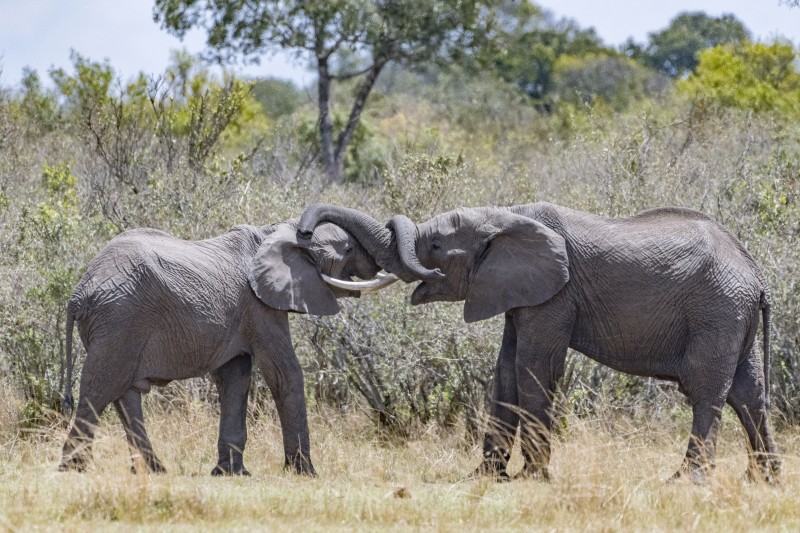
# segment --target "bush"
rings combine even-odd
[[[655,206],[678,205],[701,210],[727,226],[747,246],[766,273],[773,300],[773,405],[792,423],[800,417],[800,315],[798,219],[800,137],[792,121],[778,116],[780,105],[757,112],[709,99],[715,92],[668,91],[654,99],[646,90],[614,105],[616,81],[605,85],[588,75],[594,62],[625,72],[631,64],[598,56],[571,64],[564,60],[565,87],[604,87],[608,96],[592,96],[592,105],[563,101],[553,113],[539,112],[509,84],[460,72],[397,73],[369,109],[348,168],[351,183],[330,187],[314,161],[306,103],[292,113],[266,117],[240,81],[215,80],[183,58],[158,80],[139,77],[126,85],[118,81],[109,66],[76,58],[74,72],[55,74],[60,83],[52,94],[29,78],[23,91],[0,90],[0,309],[0,367],[25,403],[30,420],[41,421],[60,406],[66,300],[90,259],[114,235],[126,227],[150,226],[192,239],[217,235],[238,223],[267,224],[298,216],[309,203],[330,202],[362,209],[382,220],[401,212],[418,221],[459,206],[502,205],[546,201],[610,216],[626,216]],[[345,311],[332,318],[293,317],[293,335],[313,404],[346,412],[366,408],[380,432],[412,437],[428,426],[461,427],[474,436],[485,414],[501,332],[500,319],[464,326],[459,305],[441,304],[410,308],[401,285],[377,295],[343,303]],[[618,374],[573,353],[558,408],[572,408],[582,416],[640,416],[652,409],[669,417],[679,395],[670,384]],[[195,401],[211,401],[215,396],[205,380],[183,387],[166,388],[165,403],[184,392]],[[612,397],[618,410],[601,409],[595,398]],[[791,85],[774,85],[787,96]],[[265,385],[258,377],[254,388],[260,393]]]
[[[800,118],[800,73],[797,69],[797,57],[791,45],[777,43],[770,45],[745,42],[738,46],[720,46],[701,52],[696,72],[687,79],[678,83],[679,90],[698,99],[703,105],[721,108],[734,108],[759,112],[777,112],[790,120]]]

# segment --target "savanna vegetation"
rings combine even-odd
[[[122,526],[197,525],[205,527],[381,527],[617,529],[790,529],[798,527],[800,389],[800,56],[791,42],[757,42],[735,17],[685,13],[644,42],[610,48],[592,32],[526,2],[423,2],[412,25],[406,11],[383,11],[383,2],[333,2],[286,2],[287,10],[260,12],[260,33],[245,33],[247,20],[207,14],[209,21],[234,21],[229,27],[207,24],[210,56],[255,55],[274,46],[308,51],[322,87],[301,88],[273,78],[246,80],[209,70],[203,60],[177,51],[168,70],[122,80],[112,65],[74,52],[70,68],[0,74],[0,499],[0,525],[13,529],[32,526],[74,529],[116,521]],[[690,410],[673,384],[623,375],[571,353],[555,406],[564,416],[555,443],[551,483],[460,481],[477,465],[502,319],[464,325],[460,303],[410,307],[407,288],[395,285],[381,293],[341,302],[343,311],[334,317],[291,316],[295,347],[305,371],[317,480],[299,479],[280,471],[280,438],[269,392],[258,378],[251,393],[250,439],[245,457],[254,479],[210,479],[216,436],[216,389],[204,378],[173,384],[145,398],[151,436],[170,473],[162,477],[130,476],[122,429],[112,412],[104,417],[92,471],[83,476],[55,472],[67,426],[61,418],[66,301],[89,261],[110,238],[131,227],[155,227],[187,239],[209,238],[241,223],[262,225],[298,216],[309,203],[328,202],[358,208],[382,220],[402,212],[417,222],[458,206],[503,205],[545,201],[615,217],[669,204],[698,209],[730,228],[767,273],[773,307],[771,379],[773,416],[785,457],[782,484],[774,487],[746,483],[744,437],[731,413],[726,410],[716,475],[707,487],[663,483],[678,465],[688,437]],[[158,0],[156,19],[175,34],[201,23],[204,3]],[[431,21],[451,4],[470,7],[447,18],[447,33],[435,34]],[[223,12],[237,2],[213,2]]]

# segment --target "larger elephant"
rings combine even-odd
[[[379,265],[406,278],[422,280],[411,295],[412,304],[464,300],[464,320],[473,323],[505,312],[504,334],[496,368],[491,430],[485,436],[483,462],[480,471],[507,478],[506,467],[516,430],[520,426],[525,476],[548,478],[553,392],[563,372],[568,347],[578,351],[607,366],[631,374],[676,381],[692,405],[693,421],[686,456],[677,474],[702,478],[713,464],[718,426],[725,402],[734,408],[748,436],[750,455],[748,472],[771,479],[780,466],[768,418],[770,300],[763,274],[743,245],[727,229],[699,212],[678,208],[655,209],[629,218],[611,219],[546,203],[504,207],[457,209],[416,225],[404,216],[393,217],[385,231],[394,231],[396,250],[384,250],[376,259]],[[333,222],[352,232],[361,231],[365,215],[335,206],[317,205],[305,210],[298,228],[302,237],[321,221]],[[763,361],[753,346],[760,320],[764,320]],[[380,224],[370,219],[368,228]]]
[[[292,345],[287,312],[329,315],[338,312],[337,297],[358,295],[357,290],[370,290],[389,283],[394,277],[360,283],[347,281],[354,275],[367,281],[380,270],[360,242],[338,227],[328,224],[319,227],[311,240],[296,240],[296,221],[263,227],[238,226],[220,237],[188,242],[154,229],[139,229],[125,232],[109,242],[91,262],[69,301],[67,319],[67,389],[63,403],[71,410],[72,336],[75,321],[87,353],[80,381],[80,395],[76,417],[64,446],[61,470],[84,469],[91,455],[91,444],[97,419],[109,403],[113,403],[124,425],[128,442],[151,472],[165,471],[156,455],[144,426],[141,396],[154,386],[211,372],[219,391],[221,410],[218,446],[219,459],[212,474],[247,474],[242,456],[246,440],[246,407],[253,358],[266,381],[275,400],[281,425],[286,466],[300,473],[315,474],[311,458],[302,372]],[[323,280],[328,276],[342,279],[347,289],[329,288]]]

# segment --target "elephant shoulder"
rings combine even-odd
[[[127,230],[121,233],[112,239],[110,243],[121,241],[136,241],[156,238],[157,239],[166,239],[179,240],[169,233],[153,228],[143,227],[141,228],[136,228]]]
[[[627,220],[634,221],[682,221],[707,221],[716,223],[713,219],[701,212],[691,209],[682,207],[670,206],[651,209],[628,218]]]
[[[255,249],[260,245],[266,235],[262,228],[257,227],[247,224],[240,224],[231,228],[224,236],[249,244]]]

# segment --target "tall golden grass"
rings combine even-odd
[[[745,480],[746,456],[743,434],[733,414],[726,409],[720,439],[716,471],[706,485],[667,481],[679,465],[688,436],[688,412],[661,421],[655,417],[636,422],[623,418],[582,419],[568,413],[555,440],[550,483],[523,480],[499,484],[486,479],[465,479],[480,459],[479,445],[469,443],[458,431],[428,430],[412,441],[395,442],[376,433],[364,414],[338,415],[311,409],[312,452],[319,478],[298,477],[283,471],[280,429],[272,412],[261,412],[249,419],[250,437],[244,457],[252,478],[212,478],[209,473],[216,460],[217,415],[207,403],[148,403],[147,425],[158,454],[168,469],[167,475],[133,475],[121,425],[111,411],[102,418],[95,445],[94,462],[86,473],[58,473],[57,466],[66,429],[60,425],[26,434],[2,432],[0,444],[0,528],[15,531],[33,530],[154,529],[294,530],[462,530],[721,531],[798,530],[800,526],[800,430],[784,430],[777,435],[784,454],[784,470],[777,486]],[[11,409],[6,409],[0,430],[11,427]],[[511,471],[521,467],[518,449],[512,459]]]

